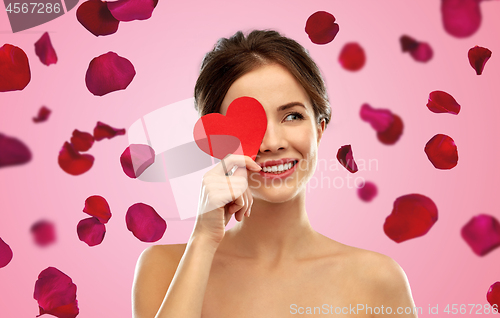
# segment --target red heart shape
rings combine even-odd
[[[222,159],[228,154],[235,153],[239,149],[238,153],[248,156],[255,160],[267,128],[267,117],[264,108],[256,99],[244,96],[236,99],[229,105],[226,116],[218,113],[211,113],[201,117],[195,124],[193,133],[196,143],[201,150],[215,158]]]

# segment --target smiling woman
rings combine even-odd
[[[303,47],[296,42],[273,31],[254,31],[245,37],[240,31],[228,39],[221,39],[212,51],[205,56],[195,91],[197,109],[200,115],[216,112],[225,115],[231,102],[243,96],[253,97],[261,103],[267,115],[267,128],[255,161],[247,156],[230,155],[203,176],[196,223],[189,242],[185,244],[152,246],[146,249],[138,260],[133,288],[133,314],[135,318],[208,317],[287,317],[299,313],[301,308],[315,309],[307,315],[338,314],[342,316],[374,317],[388,313],[388,307],[396,317],[417,317],[412,309],[414,305],[406,275],[397,263],[390,258],[381,254],[345,245],[320,234],[311,227],[306,210],[306,185],[315,172],[318,148],[324,131],[330,119],[330,109],[324,83],[317,67]],[[225,227],[233,214],[238,223],[226,232]],[[238,166],[233,175],[226,176],[222,163],[229,169]],[[309,211],[316,214],[324,211]]]

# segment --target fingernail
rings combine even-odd
[[[250,217],[251,209],[251,207],[248,211],[248,217]]]
[[[258,171],[262,170],[262,167],[255,162],[253,162],[251,169],[251,170]]]

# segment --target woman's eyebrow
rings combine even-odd
[[[284,105],[278,107],[277,110],[279,112],[281,112],[286,110],[295,106],[303,106],[301,107],[306,108],[302,103],[298,102],[291,102]]]

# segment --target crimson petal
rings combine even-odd
[[[335,17],[331,14],[327,12],[323,11],[318,11],[313,14],[307,19],[306,24],[305,31],[308,35],[311,41],[316,44],[326,44],[332,41],[335,37],[339,31],[339,25],[335,23]]]
[[[357,71],[361,69],[364,65],[366,61],[366,56],[364,51],[362,47],[357,43],[353,42],[351,43],[346,43],[342,49],[339,56],[339,61],[343,68],[350,71]]]
[[[28,58],[24,51],[18,47],[8,44],[4,44],[0,49],[0,92],[5,92],[9,91],[22,90],[30,83],[31,76]]]
[[[385,233],[389,238],[398,243],[411,239],[425,235],[438,219],[438,212],[435,203],[429,198],[420,194],[409,194],[400,197],[395,200],[392,212],[386,219],[383,227]]]
[[[81,4],[78,8],[76,14],[78,21],[89,31],[96,36],[109,35],[115,33],[117,30],[119,25],[119,21],[112,15],[108,8],[107,2],[99,0],[90,0]]]
[[[92,134],[86,132],[82,132],[76,129],[72,132],[72,136],[70,140],[73,147],[76,151],[86,151],[90,149],[94,142],[94,138]]]
[[[462,237],[468,244],[472,248],[473,252],[479,256],[484,256],[500,245],[500,224],[497,219],[492,216],[484,214],[475,216],[466,224],[462,228],[461,233]]]
[[[400,42],[402,49],[403,52],[409,52],[414,51],[418,46],[419,44],[420,43],[411,37],[406,35],[404,35],[400,37]]]
[[[94,162],[94,157],[89,154],[81,154],[72,147],[71,143],[65,142],[59,153],[58,160],[59,165],[63,170],[69,174],[74,175],[79,175],[84,173],[89,170],[92,166]]]
[[[420,42],[406,35],[400,37],[400,42],[403,52],[409,52],[413,59],[420,62],[426,62],[431,59],[433,55],[433,51],[429,44],[425,42]]]
[[[32,156],[31,152],[27,146],[23,142],[16,138],[6,136],[0,132],[0,168],[6,166],[23,164],[28,162],[31,160]]]
[[[38,301],[39,309],[40,313],[37,317],[44,314],[49,314],[61,318],[75,318],[79,313],[78,304],[76,298],[76,294],[77,286],[73,283],[71,278],[56,268],[52,267],[48,267],[39,274],[38,279],[35,284],[34,293],[34,299]]]
[[[39,110],[37,116],[38,117],[33,117],[33,121],[36,123],[43,122],[47,120],[51,112],[52,111],[45,106],[42,106]]]
[[[451,95],[443,91],[432,91],[429,95],[427,106],[429,110],[435,113],[448,113],[457,115],[460,111],[461,107]]]
[[[8,244],[6,244],[0,237],[0,268],[2,268],[9,264],[13,257],[13,253],[12,250]]]
[[[442,21],[446,32],[451,35],[460,38],[468,37],[475,33],[479,29],[482,19],[479,4],[480,0],[441,0],[441,9]]]
[[[155,150],[148,145],[138,144],[130,144],[124,151],[120,157],[121,166],[125,174],[131,178],[136,178],[140,176],[148,167],[154,163],[155,159]]]
[[[387,145],[391,145],[396,143],[402,135],[404,126],[402,121],[400,117],[398,115],[394,114],[393,115],[393,120],[392,122],[387,129],[383,131],[377,132],[377,137],[380,142]]]
[[[496,312],[492,312],[494,313],[498,313],[499,312],[500,302],[500,282],[495,282],[495,283],[491,285],[487,293],[487,300],[493,308],[496,308]]]
[[[119,0],[112,2],[107,2],[108,9],[115,18],[120,21],[124,21],[143,20],[150,18],[155,7],[157,2],[153,0]]]
[[[428,141],[424,149],[425,153],[427,154],[428,158],[435,168],[440,169],[450,169],[456,166],[458,161],[458,154],[457,147],[453,139],[447,135],[441,134],[437,134]]]
[[[353,155],[351,148],[351,145],[345,145],[340,148],[339,149],[337,153],[337,158],[340,163],[349,171],[352,173],[358,172],[358,168],[354,160]]]
[[[38,57],[39,57],[41,62],[46,65],[54,64],[58,61],[57,56],[55,51],[52,45],[48,32],[45,32],[42,36],[35,44],[35,52]]]
[[[98,121],[95,128],[94,129],[93,134],[96,141],[99,141],[105,138],[110,139],[116,136],[117,135],[124,135],[126,131],[123,127],[123,129],[117,129],[110,126],[99,121]]]
[[[104,197],[97,195],[87,197],[83,211],[88,214],[97,218],[100,222],[104,224],[108,222],[112,215],[110,209],[109,205]]]
[[[55,242],[56,240],[55,227],[53,223],[49,221],[45,220],[41,220],[31,225],[30,232],[32,233],[34,240],[36,244],[42,247],[49,245]]]
[[[359,198],[363,201],[368,202],[372,201],[375,196],[376,198],[376,196],[378,192],[377,186],[372,182],[366,181],[362,187],[358,188],[357,193]]]
[[[91,217],[89,218],[83,219],[78,223],[77,228],[77,233],[80,240],[88,244],[90,247],[98,245],[103,241],[106,231],[105,225],[101,223],[99,219],[95,217]]]
[[[85,80],[88,90],[93,94],[97,96],[102,96],[114,91],[126,89],[133,79],[136,73],[134,67],[128,59],[119,56],[113,52],[109,52],[92,59],[87,70]]]
[[[366,103],[362,105],[360,112],[360,116],[363,121],[369,122],[372,127],[378,132],[382,132],[388,129],[393,121],[394,117],[391,111],[386,109],[376,109],[372,108],[369,104]]]
[[[155,242],[162,238],[166,230],[167,225],[164,219],[155,211],[153,207],[143,203],[137,203],[129,207],[126,214],[126,219],[127,229],[132,232],[135,237],[144,242]]]
[[[491,56],[492,52],[488,49],[483,47],[475,46],[468,51],[468,57],[470,65],[476,70],[476,75],[481,75],[484,67],[487,61],[488,61]]]

